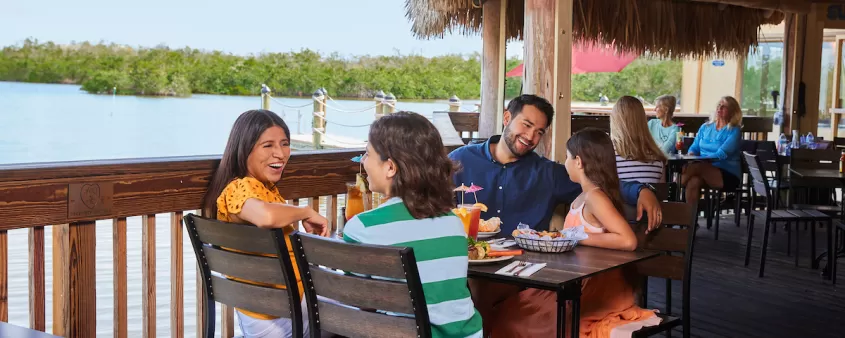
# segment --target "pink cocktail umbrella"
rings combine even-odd
[[[466,192],[470,192],[474,194],[476,203],[478,203],[477,195],[476,193],[481,190],[483,190],[483,188],[474,184],[470,184],[472,185],[466,190]]]

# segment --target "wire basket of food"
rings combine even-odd
[[[583,227],[569,228],[562,231],[536,231],[520,224],[521,228],[516,229],[512,234],[517,245],[525,250],[548,253],[559,253],[571,251],[576,247],[579,241],[588,238],[584,232]]]

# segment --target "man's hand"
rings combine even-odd
[[[660,226],[662,222],[662,214],[660,204],[655,195],[650,189],[642,189],[639,194],[637,202],[637,221],[641,220],[644,212],[648,214],[648,228],[645,233],[648,233]]]
[[[317,234],[323,237],[329,237],[328,220],[317,212],[313,212],[313,214],[308,218],[302,220],[302,224],[305,229],[308,233]]]

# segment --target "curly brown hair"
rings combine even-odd
[[[573,157],[580,156],[585,176],[608,196],[617,210],[622,214],[624,214],[620,190],[620,184],[617,172],[616,159],[612,142],[607,133],[599,129],[591,128],[585,128],[571,136],[566,145],[567,149]]]
[[[397,168],[397,173],[391,184],[391,197],[401,198],[412,216],[417,219],[436,217],[449,212],[453,207],[453,193],[454,185],[452,178],[455,168],[447,153],[438,130],[427,118],[416,113],[405,111],[400,111],[380,118],[371,125],[368,138],[368,142],[379,155],[382,161],[392,160]]]

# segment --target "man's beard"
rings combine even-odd
[[[504,129],[502,138],[506,145],[513,154],[519,157],[524,156],[533,151],[536,147],[536,145],[522,152],[519,151],[516,146],[517,140],[517,136],[513,134],[510,130],[509,126]]]

